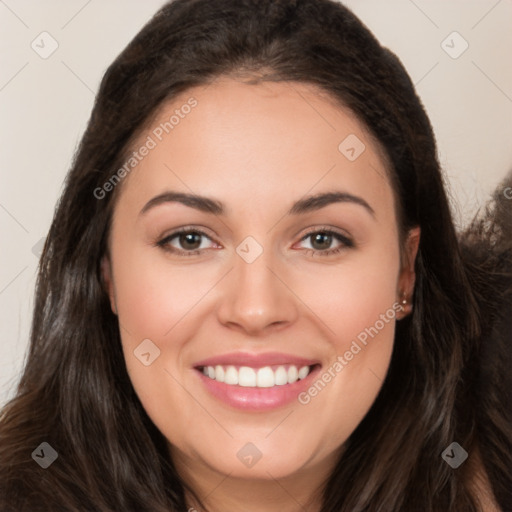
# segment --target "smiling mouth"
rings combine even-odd
[[[254,368],[246,366],[223,365],[209,366],[202,366],[195,368],[211,379],[232,386],[241,387],[270,388],[292,384],[307,377],[320,364],[315,364],[308,366],[284,365],[271,365],[258,368]]]

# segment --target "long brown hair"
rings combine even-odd
[[[357,115],[384,148],[392,167],[390,177],[398,207],[401,241],[409,227],[421,226],[421,240],[417,258],[413,314],[398,323],[390,370],[374,405],[348,440],[343,455],[324,487],[322,512],[348,511],[471,512],[479,509],[471,488],[471,464],[453,469],[441,459],[441,452],[455,440],[471,455],[479,443],[494,450],[481,453],[496,495],[503,507],[511,495],[510,458],[510,439],[501,394],[492,386],[495,402],[487,407],[495,416],[484,415],[474,394],[478,381],[474,372],[484,332],[484,305],[489,291],[472,280],[469,268],[485,274],[485,265],[475,260],[465,265],[445,193],[431,124],[398,57],[380,45],[368,29],[345,7],[332,0],[176,0],[163,6],[109,67],[101,83],[92,114],[69,173],[40,260],[28,359],[15,397],[4,408],[0,417],[0,510],[185,511],[185,487],[168,454],[167,441],[149,419],[132,386],[125,367],[117,319],[113,314],[101,280],[100,259],[105,254],[116,193],[98,199],[94,193],[123,165],[133,143],[160,106],[191,87],[208,83],[221,75],[252,77],[252,81],[294,81],[314,84]],[[48,442],[58,453],[58,459],[44,471],[29,456],[41,442]],[[510,274],[510,248],[505,256]],[[474,254],[468,241],[465,254]]]

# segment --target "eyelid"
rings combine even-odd
[[[308,228],[304,235],[301,237],[300,242],[306,238],[311,235],[319,232],[324,233],[335,234],[353,243],[351,235],[338,228],[334,228],[329,226],[325,226],[319,225],[321,226],[315,226]]]

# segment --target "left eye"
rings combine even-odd
[[[304,236],[300,241],[311,239],[313,244],[319,244],[321,248],[313,247],[307,251],[318,252],[324,254],[331,254],[339,251],[345,247],[353,247],[353,242],[347,237],[331,230],[320,230],[311,232]],[[333,240],[337,240],[340,245],[336,248],[331,248]]]

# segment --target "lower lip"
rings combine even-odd
[[[200,370],[196,369],[198,376],[200,377],[206,388],[213,396],[230,406],[238,409],[250,411],[263,411],[270,410],[285,406],[298,399],[298,395],[310,387],[315,376],[320,370],[320,365],[313,368],[306,378],[299,380],[292,384],[281,385],[268,388],[246,387],[235,385],[230,385],[217,381],[206,376]]]

